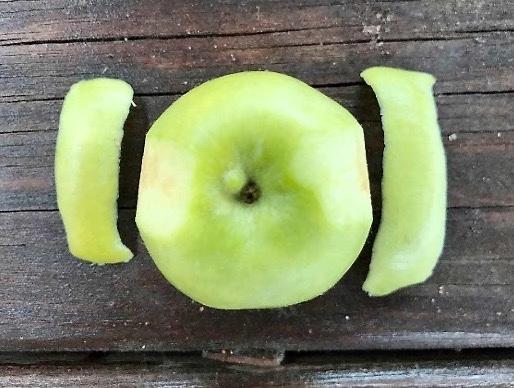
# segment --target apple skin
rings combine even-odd
[[[371,296],[381,296],[389,294],[401,288],[425,281],[432,273],[443,248],[445,235],[447,186],[445,153],[437,120],[437,112],[432,90],[435,79],[431,74],[384,67],[374,67],[366,70],[361,74],[366,83],[373,88],[380,106],[385,140],[382,189],[383,194],[382,215],[380,227],[374,243],[370,271],[362,288]]]
[[[55,180],[58,206],[64,225],[70,251],[75,257],[92,263],[103,264],[129,261],[133,256],[131,252],[121,241],[117,228],[117,210],[118,184],[120,149],[123,132],[123,126],[129,111],[132,100],[133,92],[129,84],[120,80],[101,78],[91,80],[81,81],[73,85],[65,98],[61,112],[55,159]]]
[[[136,222],[149,253],[166,279],[188,296],[208,306],[223,309],[266,308],[286,306],[308,300],[325,292],[339,280],[359,255],[368,234],[372,219],[368,177],[362,128],[349,112],[334,101],[297,79],[279,73],[255,71],[232,74],[207,82],[185,94],[167,109],[152,126],[146,138],[138,200]],[[242,200],[242,191],[258,197],[251,205]],[[244,191],[254,183],[254,190]]]

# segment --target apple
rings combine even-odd
[[[375,92],[381,111],[385,142],[383,161],[383,177],[382,186],[383,198],[381,223],[373,248],[370,270],[363,288],[371,296],[380,296],[389,294],[403,287],[423,282],[431,275],[443,248],[445,232],[446,208],[446,166],[445,155],[438,124],[436,105],[431,91],[436,79],[431,74],[384,67],[373,67],[364,71],[361,75],[365,81]]]
[[[123,135],[123,125],[127,117],[132,100],[133,90],[125,81],[101,78],[79,82],[73,85],[64,100],[60,118],[55,157],[55,179],[58,207],[63,220],[70,252],[78,258],[95,264],[125,262],[132,258],[132,253],[121,241],[117,228],[117,208],[119,163],[121,142]]]
[[[140,180],[136,222],[148,251],[165,278],[188,296],[208,306],[224,309],[265,308],[285,306],[308,300],[325,292],[339,280],[359,255],[368,234],[372,219],[368,177],[362,128],[349,112],[334,101],[299,80],[278,73],[255,71],[229,75],[206,82],[181,97],[160,116],[147,134]]]

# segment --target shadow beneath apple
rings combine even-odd
[[[129,212],[130,216],[125,215],[118,218],[118,225],[123,242],[136,254],[138,234],[134,218],[137,201],[137,196],[145,138],[146,133],[149,128],[149,122],[146,103],[143,99],[134,96],[135,107],[131,107],[130,113],[125,123],[120,162],[119,191],[118,208],[124,213]]]
[[[371,89],[366,85],[362,85],[358,87],[356,99],[357,103],[352,107],[352,111],[364,130],[370,187],[373,212],[373,222],[370,233],[362,250],[358,258],[355,263],[342,279],[340,283],[342,287],[356,287],[360,288],[367,275],[371,256],[372,247],[378,228],[380,221],[382,201],[381,183],[382,179],[382,162],[384,146],[384,139],[379,108],[375,97]]]
[[[363,128],[366,146],[366,152],[370,182],[370,188],[373,208],[374,212],[380,212],[382,201],[381,187],[382,173],[382,162],[384,146],[384,136],[382,128],[380,113],[377,101],[371,89],[366,85],[362,85],[358,90],[357,100],[360,102],[356,104],[354,111],[357,119]]]

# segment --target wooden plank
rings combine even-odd
[[[396,387],[459,386],[473,387],[484,386],[511,387],[514,380],[514,361],[511,357],[503,359],[493,356],[489,360],[453,356],[454,359],[438,354],[421,357],[407,357],[399,358],[395,355],[382,355],[378,357],[372,354],[357,356],[348,355],[318,356],[311,355],[296,357],[282,367],[268,368],[259,368],[247,366],[232,366],[219,363],[203,361],[193,355],[183,356],[146,356],[140,353],[136,360],[114,362],[108,359],[86,360],[79,363],[64,359],[57,363],[45,363],[33,365],[0,365],[0,385],[7,386],[40,387],[45,386],[142,386],[197,387],[284,386],[291,387],[306,386],[310,387],[325,386],[379,387],[386,385]]]
[[[259,349],[286,350],[409,349],[514,346],[513,265],[514,240],[513,103],[514,68],[512,62],[514,10],[509,1],[367,1],[362,2],[313,0],[187,2],[158,0],[150,4],[139,1],[66,2],[59,0],[40,1],[0,1],[0,264],[0,348],[4,351],[92,350],[101,351]],[[144,132],[168,103],[193,86],[218,75],[249,69],[270,69],[294,75],[319,88],[347,106],[365,127],[375,207],[378,211],[382,144],[377,107],[372,95],[358,75],[363,68],[378,64],[404,67],[433,72],[439,80],[436,90],[449,164],[449,221],[445,252],[434,276],[426,283],[382,299],[369,299],[360,290],[369,263],[370,243],[344,280],[324,296],[299,306],[267,311],[223,312],[202,307],[180,294],[161,278],[137,236],[133,218]],[[58,113],[64,94],[74,81],[101,75],[127,79],[135,88],[137,105],[128,122],[122,163],[120,227],[125,240],[139,254],[129,265],[94,267],[72,260],[68,254],[53,192],[52,165]],[[464,364],[441,374],[441,368],[429,366],[415,375],[438,376],[440,382],[472,376],[489,381],[485,368],[495,370],[495,363],[476,369]],[[72,367],[69,372],[79,382],[94,383],[88,379],[94,372],[108,379],[114,372],[130,381],[148,372],[83,365]],[[65,369],[0,369],[0,384],[61,376]],[[344,362],[331,364],[338,374],[318,366],[294,377],[315,383],[344,381]],[[385,368],[388,381],[406,383],[413,378],[398,365]],[[499,382],[511,377],[501,363],[499,375]],[[170,379],[169,372],[156,371],[157,380]],[[216,372],[205,372],[207,383],[215,381]],[[4,372],[12,380],[1,380]]]
[[[120,224],[124,239],[138,255],[130,264],[115,266],[92,266],[72,259],[67,251],[61,222],[56,211],[0,213],[0,256],[2,263],[0,278],[0,349],[7,351],[34,350],[174,350],[261,348],[296,350],[375,349],[455,348],[476,347],[514,347],[514,306],[513,296],[514,260],[514,207],[482,209],[453,209],[449,210],[448,231],[445,252],[433,276],[424,284],[406,289],[386,298],[371,299],[360,290],[369,262],[369,243],[358,262],[338,285],[323,296],[301,305],[274,310],[222,311],[202,307],[181,294],[164,280],[153,265],[137,235],[133,220],[133,211],[121,211]]]
[[[480,33],[475,38],[467,37],[435,41],[403,41],[356,43],[335,43],[325,44],[322,40],[315,44],[304,42],[304,37],[292,31],[288,36],[291,42],[286,44],[278,43],[275,35],[206,37],[171,39],[151,39],[128,41],[86,42],[39,44],[0,47],[0,73],[2,77],[0,100],[15,100],[61,98],[73,82],[83,79],[102,75],[126,79],[135,89],[136,93],[145,94],[182,93],[194,85],[223,74],[251,69],[265,69],[283,72],[299,78],[312,85],[321,86],[325,85],[362,83],[359,73],[367,67],[378,64],[416,69],[433,73],[439,80],[436,89],[437,93],[487,92],[511,91],[514,83],[514,69],[511,63],[514,32]]]
[[[511,30],[514,26],[514,11],[509,0],[487,1],[483,0],[463,1],[454,0],[434,2],[428,0],[420,1],[340,1],[324,0],[296,1],[292,0],[270,1],[249,1],[227,0],[214,2],[196,1],[153,1],[150,7],[146,2],[118,0],[70,3],[64,0],[47,0],[44,7],[37,1],[0,2],[0,38],[5,44],[55,40],[109,39],[192,36],[243,34],[248,35],[279,31],[302,31],[308,38],[321,28],[326,29],[348,41],[367,40],[375,36],[385,39],[405,39],[434,37],[449,38],[467,32],[498,30]]]
[[[514,130],[512,105],[514,101],[514,93],[510,92],[485,94],[480,93],[448,95],[436,94],[440,127],[443,134],[448,136],[453,133],[482,132],[500,133]],[[56,100],[42,101],[0,102],[0,118],[2,122],[0,133],[23,132],[53,131],[57,130],[59,113],[62,103],[62,98]],[[338,86],[317,88],[323,93],[336,100],[351,112],[361,122],[379,122],[378,106],[370,88],[364,85]],[[138,106],[132,110],[128,120],[130,127],[141,127],[140,132],[144,132],[155,120],[180,95],[148,96],[140,96],[136,93],[135,100]]]
[[[508,166],[514,165],[514,133],[511,127],[514,117],[511,106],[514,102],[514,93],[498,94],[439,96],[441,123],[448,156],[449,191],[449,207],[514,206],[514,170]],[[61,100],[8,103],[0,103],[0,118],[5,123],[0,133],[0,210],[41,210],[56,209],[53,176],[54,148]],[[135,207],[141,160],[144,143],[144,135],[149,126],[176,96],[136,97],[137,108],[133,109],[126,126],[126,132],[123,148],[121,184],[119,205],[123,208]],[[371,181],[376,204],[380,206],[379,200],[383,141],[377,103],[368,88],[362,84],[357,86],[326,88],[321,90],[348,108],[362,124],[366,132]],[[447,140],[450,134],[458,137],[453,141]]]

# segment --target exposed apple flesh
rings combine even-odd
[[[270,72],[244,72],[226,76],[207,82],[184,95],[164,112],[147,133],[139,191],[136,221],[144,241],[157,266],[168,280],[188,296],[208,306],[229,309],[281,307],[307,300],[325,292],[339,280],[358,256],[368,234],[372,218],[367,169],[362,128],[350,113],[334,101],[300,81],[284,75]]]
[[[63,220],[70,252],[78,258],[95,264],[125,262],[132,258],[132,253],[121,241],[117,228],[117,207],[120,148],[123,135],[123,126],[129,111],[133,94],[132,88],[125,81],[101,78],[92,80],[81,81],[73,85],[65,98],[61,112],[55,159],[55,178],[58,206]]]
[[[373,88],[380,106],[385,140],[382,189],[383,197],[381,224],[374,244],[369,274],[362,288],[372,296],[386,295],[404,287],[425,281],[431,274],[443,249],[446,214],[446,166],[444,150],[437,120],[436,106],[432,93],[432,87],[436,79],[429,74],[384,67],[376,67],[365,70],[361,75],[367,84]]]

